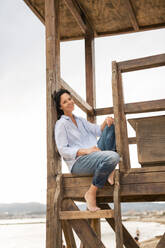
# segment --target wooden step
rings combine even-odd
[[[94,212],[88,211],[60,211],[59,215],[61,220],[67,220],[71,219],[69,220],[76,219],[90,219],[107,218],[113,218],[114,216],[114,211],[112,210],[98,210]]]

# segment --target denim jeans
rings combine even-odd
[[[120,158],[118,153],[116,151],[115,153],[116,149],[115,134],[114,125],[109,126],[111,127],[106,126],[103,131],[101,136],[97,143],[97,144],[101,151],[99,151],[93,152],[87,155],[84,155],[77,159],[72,168],[71,173],[81,175],[93,175],[93,177],[92,184],[99,188],[103,187],[112,171],[113,171],[118,163]]]

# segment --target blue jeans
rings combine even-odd
[[[112,171],[113,171],[118,163],[120,158],[118,153],[116,151],[115,153],[116,149],[115,134],[114,125],[109,126],[111,127],[106,126],[103,131],[101,136],[97,143],[97,144],[101,151],[97,151],[80,157],[77,160],[74,164],[72,168],[71,173],[81,175],[87,175],[91,174],[93,175],[93,179],[92,184],[99,188],[103,187]]]

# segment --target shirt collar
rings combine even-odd
[[[62,115],[61,118],[63,118],[67,120],[70,120],[70,117],[65,115]],[[76,120],[78,118],[74,113],[73,115]]]

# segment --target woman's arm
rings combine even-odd
[[[114,123],[114,119],[111,117],[107,117],[101,125],[100,128],[101,126],[101,130],[102,132],[107,124],[109,127]]]
[[[95,147],[80,149],[78,150],[76,155],[77,157],[80,156],[86,155],[92,153],[93,152],[100,151],[100,149],[98,147],[94,146]]]

